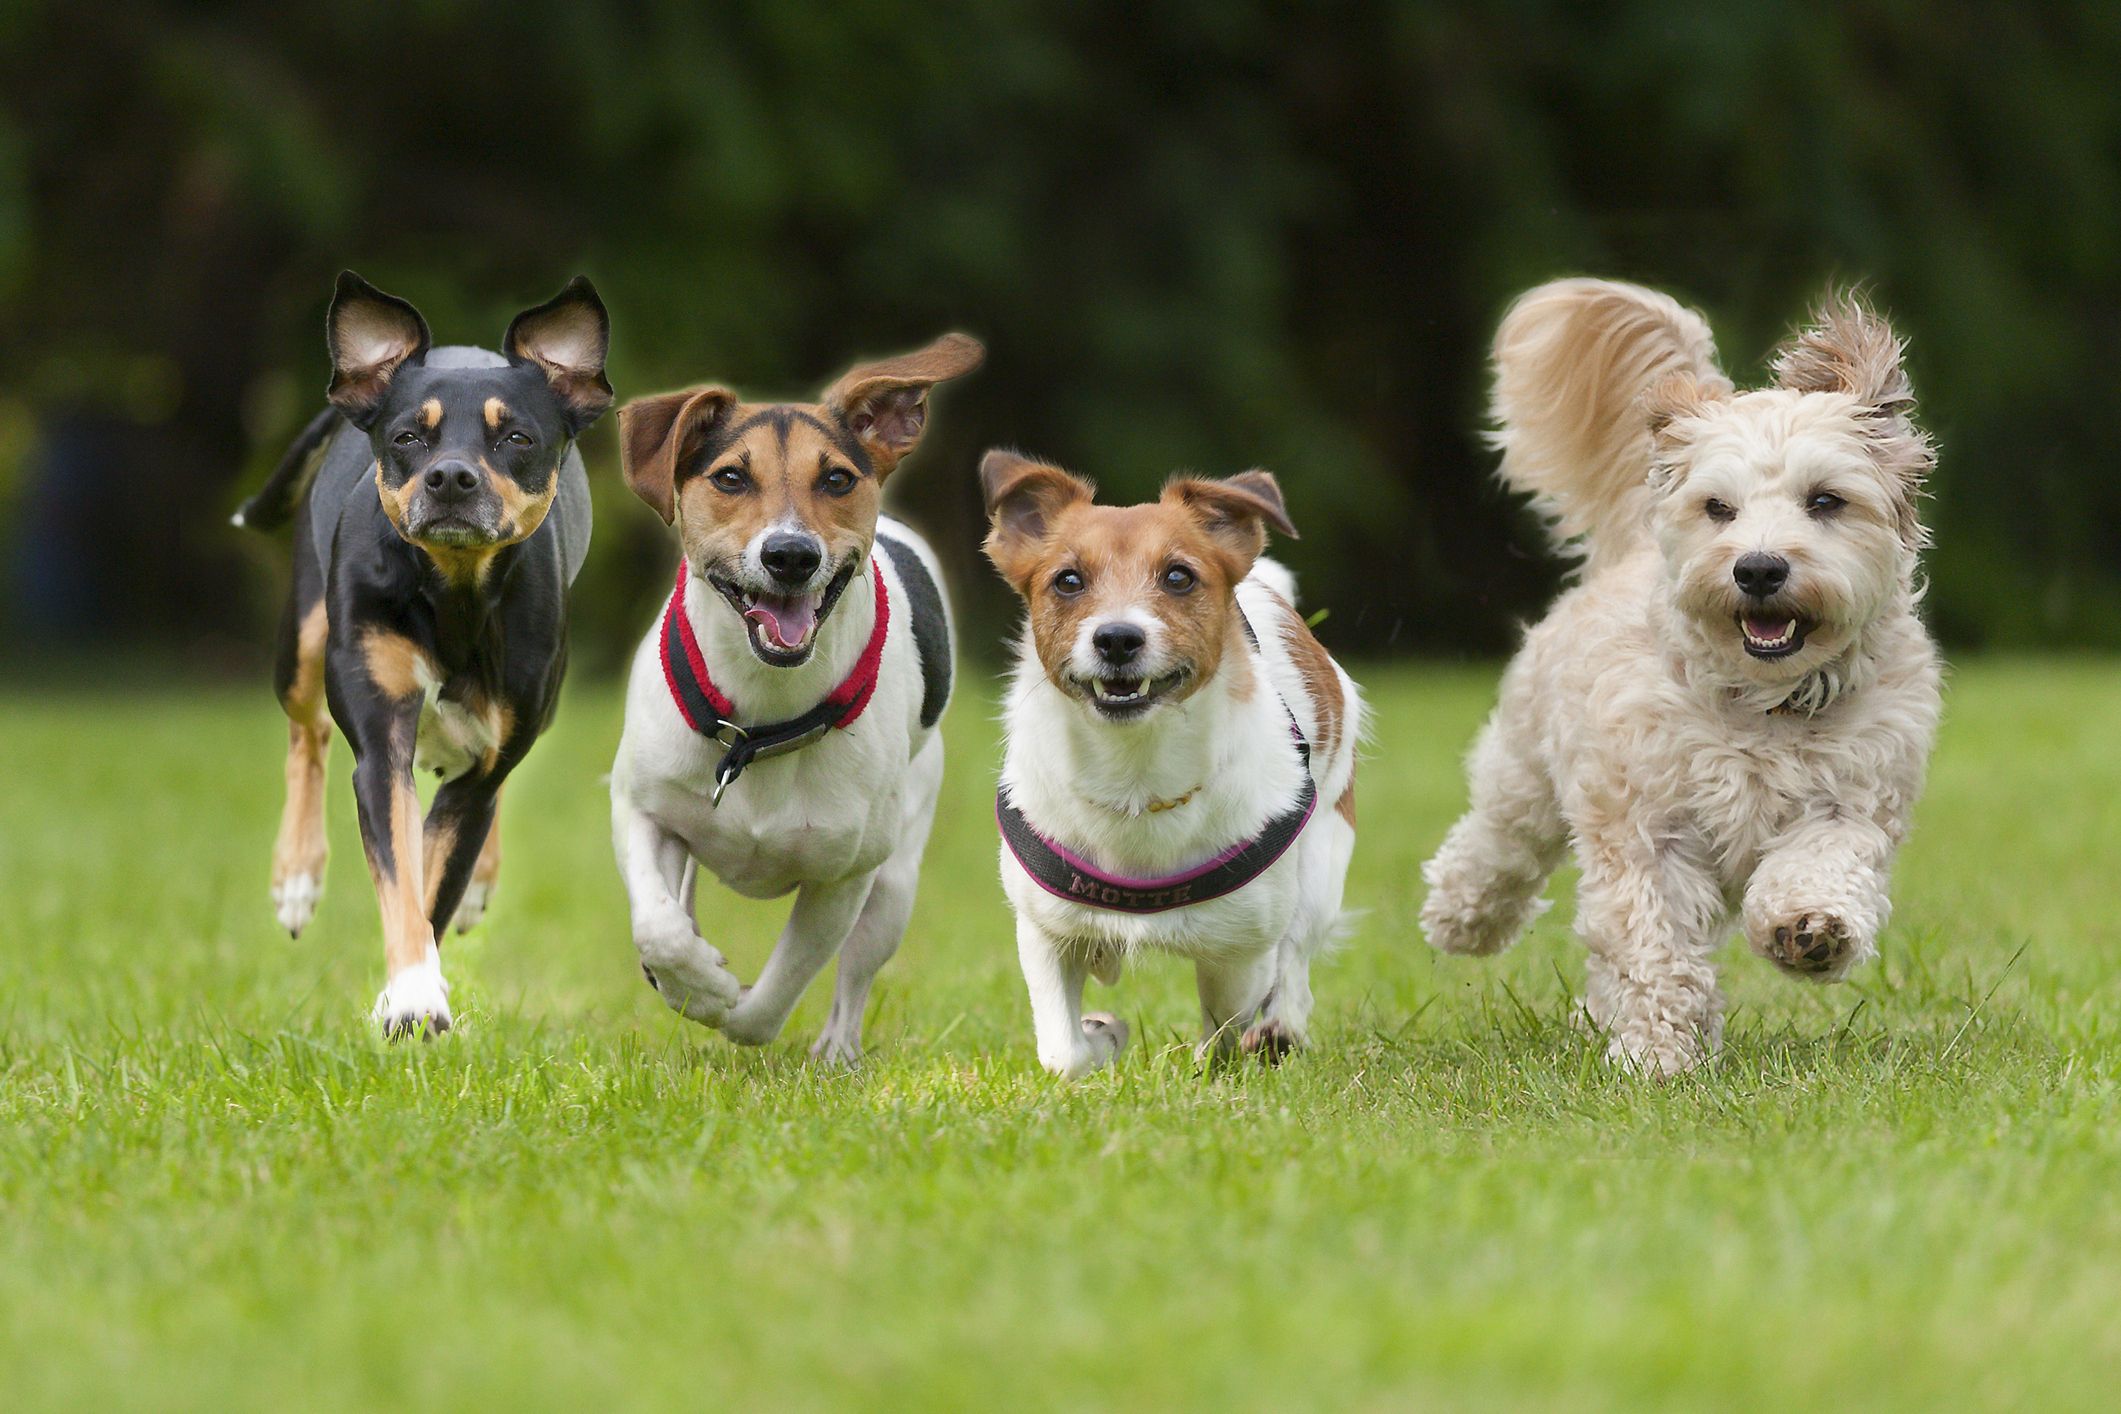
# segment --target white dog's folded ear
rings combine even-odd
[[[1241,563],[1239,578],[1265,549],[1268,528],[1295,539],[1297,532],[1287,513],[1278,483],[1271,472],[1256,468],[1226,479],[1178,478],[1166,485],[1162,499],[1182,505],[1197,518],[1208,534],[1234,554]]]
[[[1006,449],[992,449],[981,459],[980,474],[984,503],[992,526],[982,548],[1000,572],[1020,588],[1056,515],[1068,506],[1092,500],[1096,487],[1056,466],[1032,460]]]
[[[714,426],[736,405],[736,395],[720,387],[700,387],[635,399],[620,409],[619,421],[622,468],[630,487],[669,524],[675,519],[677,486],[689,460],[696,455]]]

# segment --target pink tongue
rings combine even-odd
[[[785,650],[799,649],[806,644],[816,624],[816,601],[808,595],[779,598],[761,595],[745,614],[746,619],[761,626],[773,646]]]
[[[1755,640],[1772,641],[1780,638],[1790,623],[1786,618],[1770,621],[1747,617],[1745,621],[1746,630]]]

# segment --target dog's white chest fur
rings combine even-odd
[[[441,696],[443,683],[424,662],[416,670],[416,680],[424,696],[416,737],[415,769],[422,774],[434,774],[446,780],[463,775],[500,745],[500,725],[492,711],[477,711]]]

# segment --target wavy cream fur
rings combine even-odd
[[[1471,805],[1425,868],[1424,931],[1446,953],[1493,953],[1509,945],[1542,908],[1546,878],[1572,847],[1581,868],[1576,926],[1589,951],[1586,1009],[1617,1060],[1660,1075],[1687,1069],[1716,1050],[1723,1006],[1710,956],[1736,920],[1753,949],[1795,974],[1832,982],[1872,954],[1890,912],[1889,869],[1921,789],[1940,709],[1940,661],[1914,609],[1919,526],[1908,532],[1929,446],[1909,423],[1899,344],[1878,318],[1852,302],[1831,307],[1783,356],[1787,386],[1734,395],[1713,368],[1705,326],[1661,295],[1599,281],[1565,281],[1530,292],[1513,307],[1498,341],[1497,398],[1506,479],[1545,498],[1563,532],[1588,537],[1585,575],[1529,633],[1469,761]],[[1730,571],[1736,556],[1758,549],[1790,560],[1790,596],[1817,625],[1794,656],[1765,662],[1743,652]],[[1826,518],[1807,511],[1807,497],[1824,486],[1848,503]]]

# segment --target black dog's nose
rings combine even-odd
[[[770,535],[761,547],[760,559],[767,572],[784,585],[797,586],[809,582],[822,561],[822,550],[818,542],[806,535],[783,532]]]
[[[481,477],[475,469],[462,462],[439,463],[426,473],[424,480],[425,489],[435,500],[454,503],[467,499],[481,485]]]
[[[1780,590],[1787,580],[1790,566],[1787,560],[1779,555],[1755,551],[1741,556],[1733,565],[1733,578],[1743,593],[1751,597],[1764,598],[1771,596]]]
[[[1141,629],[1130,623],[1108,623],[1097,628],[1092,635],[1092,647],[1106,664],[1117,667],[1129,664],[1139,655],[1146,643],[1146,636]]]

